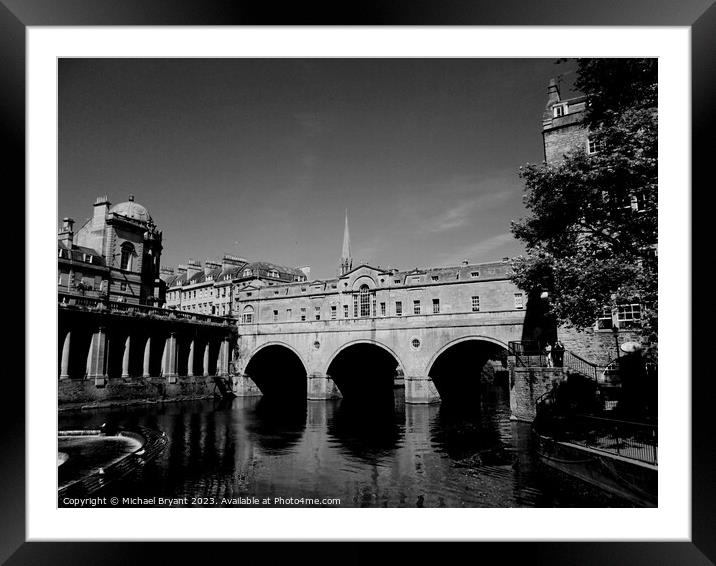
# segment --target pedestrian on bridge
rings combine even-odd
[[[554,360],[554,367],[562,367],[563,365],[564,356],[565,348],[561,341],[557,340],[554,345],[552,352],[552,356]]]
[[[546,357],[547,367],[553,367],[552,347],[550,343],[547,343],[545,347],[544,348],[544,352]]]

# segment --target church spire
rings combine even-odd
[[[348,224],[348,214],[346,208],[345,219],[345,223],[343,245],[340,266],[340,275],[347,273],[352,269],[352,259],[350,249],[350,236]]]

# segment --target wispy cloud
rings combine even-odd
[[[479,195],[475,197],[464,199],[425,222],[424,226],[424,230],[431,233],[438,233],[456,229],[461,227],[470,223],[476,213],[490,210],[506,201],[512,195],[512,191],[508,190],[495,191],[496,192]]]
[[[514,236],[509,232],[505,232],[480,241],[476,242],[442,253],[438,257],[439,264],[456,264],[464,259],[473,262],[485,261],[492,255],[494,251],[506,244],[514,242]]]

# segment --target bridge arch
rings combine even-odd
[[[368,344],[380,347],[394,357],[397,363],[397,367],[401,369],[405,367],[397,353],[391,348],[382,342],[365,338],[366,339],[356,339],[342,344],[335,350],[326,363],[324,367],[324,374],[329,374],[328,370],[333,362],[341,352],[352,346],[360,344]]]
[[[280,346],[290,350],[297,356],[301,363],[305,371],[307,371],[307,365],[305,361],[299,351],[293,346],[285,342],[279,341],[268,341],[270,342],[263,343],[253,349],[250,354],[246,358],[246,363],[244,366],[244,368],[248,366],[252,358],[262,350],[268,347],[273,346]]]
[[[450,348],[460,343],[470,341],[481,341],[490,342],[507,350],[508,347],[506,343],[492,337],[483,335],[466,335],[448,342],[435,352],[427,364],[425,371],[426,375],[430,375],[430,372],[435,362],[440,356]]]
[[[483,379],[495,380],[506,367],[507,344],[490,336],[478,335],[468,335],[446,342],[432,357],[426,366],[426,373],[432,380],[443,402],[479,409]]]
[[[340,391],[345,400],[349,402],[353,399],[360,399],[364,401],[370,401],[377,404],[393,402],[393,391],[397,368],[403,368],[401,359],[391,348],[380,342],[369,339],[356,339],[341,345],[328,360],[325,373],[331,378]]]
[[[256,385],[266,397],[306,401],[307,375],[306,365],[302,357],[295,348],[285,343],[277,341],[272,341],[257,347],[248,358],[243,370],[244,374],[253,380]]]

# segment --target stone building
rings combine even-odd
[[[542,130],[545,162],[552,164],[559,163],[567,153],[582,151],[589,155],[597,154],[601,149],[584,124],[588,101],[585,95],[562,100],[557,80],[551,79],[547,89],[547,101],[542,120]],[[566,348],[601,366],[606,365],[618,356],[617,345],[629,341],[640,341],[641,307],[638,303],[620,304],[614,309],[606,306],[592,329],[582,332],[566,327],[560,328],[559,335]],[[640,203],[633,200],[624,205],[639,210]]]
[[[163,268],[161,276],[167,288],[166,297],[166,308],[217,316],[237,316],[236,304],[239,291],[251,291],[265,286],[269,287],[288,282],[299,282],[306,281],[310,268],[293,268],[262,261],[251,262],[241,257],[226,254],[220,261],[206,260],[203,266],[195,260],[190,260],[184,265],[180,265],[174,270]]]
[[[82,296],[126,303],[161,306],[164,301],[164,284],[159,276],[162,247],[162,233],[158,230],[146,208],[135,201],[131,194],[128,201],[112,206],[106,196],[97,198],[93,208],[93,215],[76,232],[72,218],[65,218],[58,234],[58,293],[68,298]]]

